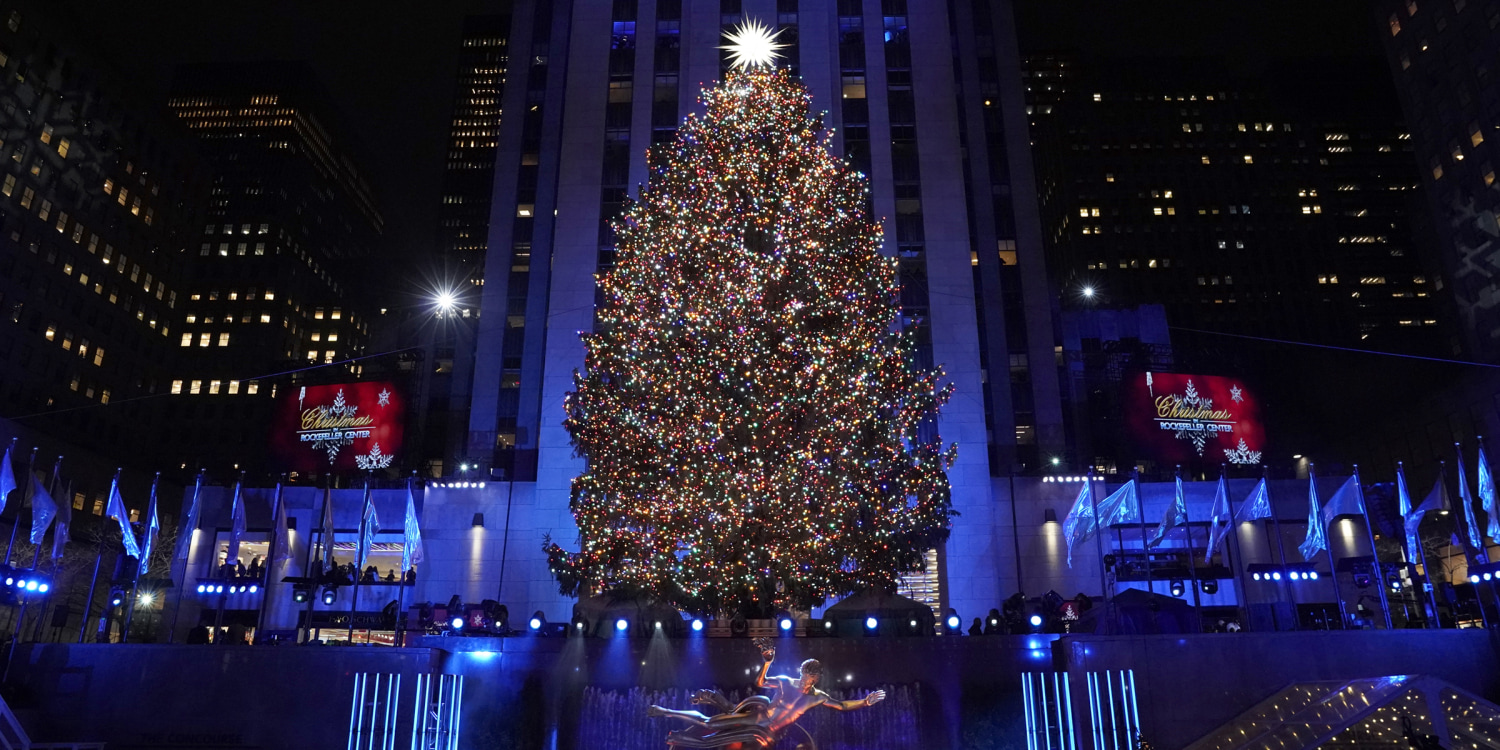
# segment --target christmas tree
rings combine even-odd
[[[935,373],[913,367],[911,330],[898,322],[897,261],[880,253],[881,229],[866,216],[867,180],[828,152],[806,88],[752,50],[734,52],[742,67],[704,95],[705,117],[687,117],[674,143],[651,151],[649,183],[616,223],[617,264],[603,277],[598,332],[583,334],[587,361],[566,401],[566,427],[588,468],[573,481],[571,507],[580,531],[581,550],[573,553],[548,543],[549,562],[564,594],[576,596],[604,590],[648,596],[693,612],[746,613],[811,606],[864,587],[894,588],[897,574],[922,569],[924,552],[946,539],[951,511],[947,477],[955,449],[917,435],[950,395]]]

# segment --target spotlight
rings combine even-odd
[[[38,590],[39,582],[35,580],[26,581],[25,588],[28,592]]]
[[[310,597],[310,592],[303,588],[298,587],[293,589],[293,597],[294,603],[302,604],[307,602]],[[202,588],[200,585],[200,593]]]
[[[1260,581],[1262,577],[1260,572],[1256,572],[1252,574],[1253,576],[1253,580],[1256,581]]]
[[[15,580],[13,576],[7,576],[4,583],[8,586],[13,585]]]
[[[1482,579],[1486,581],[1492,580],[1493,574],[1489,572],[1482,573]]]
[[[1294,581],[1299,579],[1300,575],[1298,571],[1293,570],[1288,572],[1287,575],[1288,579]]]
[[[628,620],[624,618],[618,618],[615,623],[615,628],[617,632],[623,632],[627,630],[629,626]]]
[[[459,631],[463,629],[465,622],[464,618],[460,616],[457,616],[452,618],[449,624],[452,630]]]
[[[257,593],[258,589],[258,585],[253,584],[249,586],[249,593]]]
[[[534,617],[529,620],[528,626],[530,630],[535,631],[539,630],[543,623],[539,618]]]
[[[537,610],[532,615],[528,622],[529,629],[534,632],[539,631],[547,624],[547,620],[543,611]]]
[[[865,626],[867,630],[874,631],[878,626],[878,620],[872,616],[868,616],[865,621]]]
[[[1039,613],[1030,614],[1029,621],[1031,627],[1038,629],[1042,627],[1044,620],[1043,616]]]
[[[1273,572],[1271,575],[1272,580],[1276,581],[1280,581],[1283,575],[1279,572]]]
[[[945,622],[947,628],[950,634],[962,634],[961,628],[962,620],[957,614],[950,612]]]
[[[44,582],[38,585],[38,591],[41,593],[47,593],[50,588],[49,584]]]
[[[337,596],[337,588],[332,586],[327,586],[323,589],[321,598],[324,605],[331,605],[335,603]]]
[[[1215,579],[1205,579],[1200,581],[1200,587],[1203,594],[1208,595],[1213,595],[1217,593],[1219,589],[1219,582]]]
[[[1183,581],[1178,579],[1173,579],[1170,583],[1170,589],[1172,596],[1177,597],[1183,596],[1185,589],[1185,585]]]
[[[1477,574],[1471,574],[1469,577],[1469,581],[1476,584],[1480,582],[1480,576]]]
[[[662,625],[663,624],[659,621],[655,621],[654,624],[654,629],[659,630],[661,629]]]
[[[147,592],[139,595],[138,600],[141,604],[150,607],[154,602],[154,594]]]
[[[1305,575],[1311,580],[1318,580],[1319,576],[1318,571],[1311,571]]]
[[[224,586],[222,585],[217,585],[215,588],[215,593],[220,593],[220,594],[224,593]]]
[[[790,617],[784,617],[779,620],[778,625],[781,631],[786,633],[791,631],[794,623]]]
[[[697,632],[701,632],[704,628],[704,622],[700,619],[694,618],[691,623],[691,627],[692,631]]]
[[[1390,580],[1390,586],[1391,590],[1399,592],[1401,589],[1401,584],[1400,580]]]
[[[208,586],[201,584],[199,584],[196,589],[198,594],[202,594],[206,593]],[[9,581],[6,582],[9,583]]]
[[[824,626],[825,630],[832,630],[834,626],[833,621],[829,620],[824,620]]]

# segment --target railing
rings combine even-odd
[[[30,750],[35,747],[17,718],[2,698],[0,698],[0,750]]]

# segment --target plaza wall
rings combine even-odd
[[[641,716],[601,717],[580,711],[586,688],[613,694],[710,687],[744,691],[759,658],[749,639],[669,639],[456,638],[426,637],[417,648],[147,646],[31,644],[20,649],[9,679],[10,699],[32,736],[41,741],[102,741],[119,748],[174,747],[184,750],[274,750],[345,746],[355,675],[364,671],[403,675],[403,682],[422,672],[465,676],[461,747],[586,749],[578,741],[581,727],[603,720],[641,721]],[[785,638],[777,640],[776,672],[791,672],[802,658],[818,658],[827,669],[827,688],[859,695],[878,687],[911,689],[923,696],[913,721],[921,730],[921,749],[991,750],[1023,746],[1020,684],[1022,672],[1064,671],[1073,683],[1077,717],[1086,717],[1084,673],[1099,670],[1135,669],[1143,729],[1157,747],[1181,747],[1290,683],[1402,674],[1432,674],[1494,701],[1500,694],[1494,637],[1482,631],[1362,632],[1122,637],[1068,636]],[[669,723],[650,719],[630,749],[658,747]]]

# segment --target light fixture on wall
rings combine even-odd
[[[1044,510],[1044,525],[1051,524],[1057,524],[1058,522],[1057,514],[1055,510],[1056,509],[1048,508]]]
[[[484,518],[483,513],[476,512],[473,516],[472,523],[472,527],[477,528],[484,528]]]

